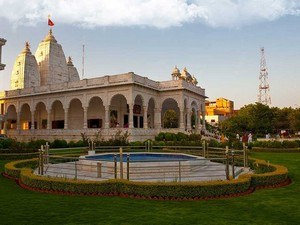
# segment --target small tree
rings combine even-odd
[[[170,109],[168,110],[164,113],[163,122],[164,128],[177,128],[178,126],[178,121],[177,112],[176,114],[175,110]]]

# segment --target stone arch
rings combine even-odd
[[[19,125],[20,123],[20,129],[22,130],[26,130],[31,129],[31,111],[30,107],[28,103],[24,103],[21,105],[20,112],[20,120]]]
[[[166,100],[171,99],[176,103],[179,108],[180,104],[180,100],[174,97],[163,97],[160,102],[161,108],[163,108],[163,105]]]
[[[143,95],[137,94],[134,99],[133,114],[133,127],[136,128],[143,128],[144,126],[144,106],[144,100],[142,96]]]
[[[84,104],[84,103],[81,98],[77,97],[72,97],[74,98],[69,98],[66,103],[67,108],[71,109],[70,108],[71,104],[75,99],[77,101],[78,100],[83,108]]]
[[[151,97],[148,102],[147,112],[147,116],[148,128],[154,128],[155,114],[155,108],[156,104],[154,99],[155,98]]]
[[[179,126],[179,117],[180,113],[178,101],[177,101],[173,98],[167,98],[162,102],[162,106],[161,113],[162,123],[161,123],[164,128],[178,128]],[[167,118],[168,112],[170,112],[170,114],[174,114],[174,120],[172,120],[170,126],[168,125]],[[176,122],[176,124],[171,124],[174,122]],[[166,113],[167,111],[167,115]]]
[[[126,94],[122,93],[116,93],[114,94],[110,97],[108,101],[109,105],[112,105],[112,101],[119,97],[124,98],[125,99],[127,104],[132,103],[130,100],[129,102],[129,100],[126,96]]]
[[[94,96],[90,98],[88,102],[87,117],[87,127],[90,128],[100,128],[104,127],[105,115],[105,108],[103,102],[103,100],[98,96]]]
[[[111,98],[110,102],[109,111],[109,127],[113,128],[116,127],[129,127],[129,108],[128,103],[126,97],[122,94],[116,94]]]
[[[197,101],[193,100],[191,103],[191,128],[194,129],[198,129],[199,112],[198,111],[199,109]]]
[[[46,104],[45,103],[41,101],[42,102],[38,102],[35,106],[34,119],[35,117],[35,128],[38,129],[46,129],[47,127],[47,119],[48,113],[46,108]]]
[[[69,103],[68,114],[68,129],[81,129],[83,128],[84,120],[84,111],[81,100],[77,98],[73,98]]]
[[[191,108],[193,108],[197,111],[199,108],[197,101],[193,100],[191,103]]]
[[[146,101],[145,101],[143,96],[140,94],[136,94],[134,98],[134,102],[139,101],[137,102],[141,103],[142,106],[145,105]]]
[[[36,110],[38,105],[42,103],[42,104],[46,105],[45,106],[47,110],[47,102],[46,102],[42,100],[34,102],[33,107],[32,108]]]
[[[59,100],[54,100],[51,105],[50,121],[48,122],[51,124],[51,128],[54,129],[63,129],[64,127],[64,122],[65,124],[64,118],[65,120],[65,114],[62,102]]]
[[[17,129],[17,113],[16,106],[13,104],[9,104],[11,105],[8,105],[6,112],[6,120],[7,124],[6,128],[9,129]]]

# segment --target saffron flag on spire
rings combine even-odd
[[[50,15],[48,15],[48,26],[52,27],[53,25],[54,27],[54,22],[50,19]]]

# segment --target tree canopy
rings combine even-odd
[[[266,105],[258,103],[246,105],[241,108],[237,114],[222,122],[220,125],[224,133],[248,132],[252,132],[257,134],[263,136],[267,133],[275,133],[281,130],[287,130],[300,131],[300,109],[285,108],[281,109],[274,107],[270,107]]]

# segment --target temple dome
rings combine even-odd
[[[171,75],[172,75],[173,79],[178,79],[181,75],[180,70],[176,67],[178,66],[175,66]]]
[[[50,29],[47,35],[44,39],[43,41],[47,42],[48,41],[52,42],[57,43],[57,41],[53,35],[52,30],[53,29]]]
[[[28,41],[27,43],[26,41],[25,46],[22,52],[24,54],[31,54],[30,47],[30,45]]]

